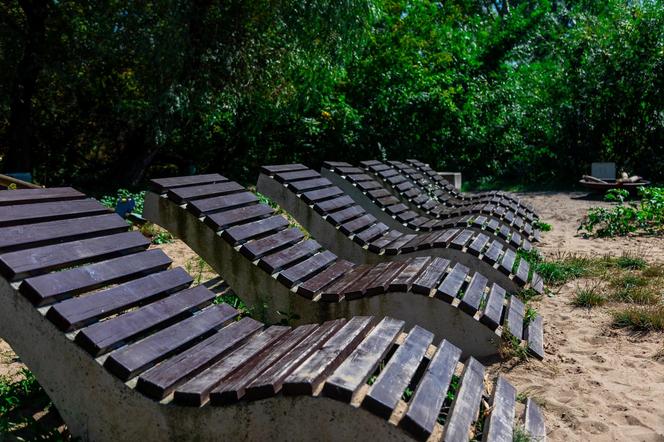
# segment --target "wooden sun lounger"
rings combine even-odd
[[[479,192],[475,194],[466,194],[461,192],[428,165],[420,161],[413,159],[409,159],[406,164],[398,161],[389,161],[388,163],[407,175],[411,175],[413,179],[420,180],[424,183],[428,181],[433,188],[433,192],[441,202],[447,202],[450,204],[458,204],[459,201],[474,201],[486,199],[492,199],[499,205],[508,209],[521,212],[517,209],[522,209],[522,216],[530,221],[535,221],[539,217],[532,206],[522,201],[516,196],[509,192],[499,191],[491,191]],[[417,178],[418,173],[422,178]]]
[[[507,214],[492,203],[479,203],[462,207],[448,207],[439,203],[397,171],[386,166],[374,166],[380,170],[358,168],[344,162],[325,162],[321,170],[321,174],[354,198],[357,202],[383,222],[393,227],[409,233],[446,229],[454,227],[466,227],[481,230],[490,235],[503,239],[510,247],[530,250],[532,245],[529,239],[534,239],[532,225],[517,215],[507,212],[509,220],[503,216]],[[380,209],[375,211],[374,206]]]
[[[507,240],[472,227],[466,226],[422,233],[405,233],[380,221],[374,214],[381,216],[378,206],[368,204],[374,211],[369,213],[355,201],[357,193],[352,197],[317,172],[299,164],[262,167],[257,186],[257,190],[271,198],[290,214],[327,248],[339,256],[356,263],[368,263],[403,260],[418,256],[437,256],[457,262],[472,271],[480,272],[491,282],[495,282],[511,292],[531,287],[539,293],[543,293],[543,281],[536,272],[532,272],[527,261],[520,258]]]
[[[420,325],[460,347],[466,355],[481,357],[495,355],[499,348],[501,335],[507,330],[519,339],[538,357],[543,357],[541,321],[524,322],[525,305],[516,297],[511,297],[501,285],[461,263],[445,258],[417,257],[401,261],[359,265],[338,257],[316,241],[305,238],[303,232],[289,225],[287,220],[238,184],[219,175],[152,180],[153,190],[146,195],[144,214],[145,218],[160,225],[179,237],[210,264],[247,303],[257,309],[269,320],[277,321],[286,317],[308,322],[364,314],[392,316],[405,321],[409,326]]]
[[[544,434],[544,419],[536,403],[526,402],[523,418],[516,418],[516,389],[500,376],[487,390],[485,367],[472,357],[461,364],[462,351],[421,327],[406,328],[403,320],[366,316],[332,320],[318,325],[268,326],[248,317],[242,317],[204,285],[192,286],[192,277],[181,268],[170,268],[172,262],[160,249],[148,249],[149,241],[138,232],[129,232],[127,222],[72,188],[0,191],[0,332],[36,376],[49,395],[74,436],[84,441],[361,440],[369,433],[380,440],[422,440],[467,441],[471,434],[486,441],[511,440],[515,425],[522,425],[534,435]],[[452,392],[455,400],[445,399]]]

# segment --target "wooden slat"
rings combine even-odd
[[[249,192],[240,192],[227,195],[220,196],[191,201],[187,205],[187,209],[195,215],[199,216],[212,213],[216,211],[229,210],[248,205],[257,203],[258,199],[255,195]]]
[[[484,387],[484,374],[485,370],[484,366],[471,356],[466,362],[461,379],[460,387],[455,399],[452,403],[444,431],[444,442],[468,442],[470,434],[470,428],[472,424],[478,417],[480,404]]]
[[[484,324],[494,330],[500,325],[501,317],[502,317],[503,305],[506,293],[504,289],[496,284],[493,284],[487,300],[487,302],[480,320]]]
[[[337,368],[365,337],[372,327],[374,321],[374,317],[355,317],[350,320],[314,354],[287,377],[283,383],[284,394],[312,394],[328,374]]]
[[[492,243],[484,253],[484,257],[489,263],[494,264],[499,258],[503,248],[502,244],[498,240],[492,241]]]
[[[298,193],[313,190],[330,186],[333,184],[326,178],[316,178],[313,179],[291,182],[288,183],[288,187]]]
[[[475,256],[479,256],[489,240],[488,236],[484,234],[479,234],[471,244],[468,248],[468,252]]]
[[[308,298],[313,298],[316,294],[342,276],[356,265],[346,260],[339,260],[332,265],[303,283],[297,288],[297,293]]]
[[[405,292],[409,291],[413,284],[417,279],[420,273],[427,267],[431,260],[431,257],[417,257],[408,260],[403,268],[397,276],[390,283],[388,290],[393,291],[401,291]]]
[[[333,212],[347,207],[355,204],[355,201],[347,195],[343,195],[338,197],[320,202],[314,204],[314,210],[322,215],[325,215],[329,212]]]
[[[4,206],[0,212],[0,227],[38,222],[52,221],[62,219],[108,213],[110,210],[95,200],[91,199],[82,199],[63,202],[52,202]]]
[[[159,297],[185,289],[192,283],[192,278],[181,267],[172,270],[156,273],[83,297],[66,300],[52,307],[47,313],[47,318],[62,330],[69,331],[89,324],[100,318],[107,317],[137,305],[149,302]]]
[[[389,418],[415,374],[426,352],[434,337],[432,333],[416,325],[410,332],[383,369],[369,390],[362,403],[362,407],[383,418]]]
[[[372,267],[369,265],[360,265],[353,268],[338,279],[334,283],[323,290],[321,294],[321,299],[325,301],[338,301],[345,291],[359,279],[364,278],[366,273],[370,271]]]
[[[244,397],[247,386],[253,381],[262,373],[275,366],[276,362],[283,357],[297,345],[305,339],[310,336],[318,329],[318,325],[312,324],[308,324],[296,328],[286,335],[272,346],[266,349],[255,364],[242,366],[242,368],[223,380],[221,384],[213,389],[210,394],[210,403],[214,405],[221,405],[236,402]]]
[[[525,428],[526,432],[528,432],[533,440],[540,442],[546,442],[546,430],[543,416],[537,403],[530,398],[527,398],[524,416]]]
[[[305,169],[301,170],[288,172],[283,172],[275,173],[274,178],[278,181],[283,183],[288,182],[300,180],[321,177],[320,173],[310,169]]]
[[[484,294],[484,290],[488,282],[487,278],[479,273],[475,273],[472,278],[460,302],[459,307],[461,310],[473,316],[478,311],[481,300]]]
[[[301,198],[308,204],[313,204],[319,201],[321,201],[338,196],[343,194],[343,191],[339,188],[335,186],[331,187],[305,192],[301,194]]]
[[[127,381],[176,352],[188,347],[199,339],[204,338],[215,332],[217,328],[222,326],[237,317],[238,312],[227,304],[213,305],[199,314],[175,324],[131,345],[122,348],[114,352],[106,359],[104,366],[123,381]]]
[[[221,236],[234,246],[256,237],[276,232],[285,228],[289,225],[287,220],[282,215],[274,215],[274,216],[245,224],[235,226],[223,231]]]
[[[515,277],[515,279],[525,285],[528,281],[529,269],[529,265],[527,261],[525,259],[521,258],[518,265]]]
[[[118,233],[128,230],[128,223],[117,214],[105,214],[87,217],[43,222],[34,224],[5,227],[0,228],[0,253],[31,247],[35,247],[77,239],[81,239],[108,234]]]
[[[55,188],[31,189],[21,189],[0,191],[0,206],[23,204],[30,203],[38,203],[52,201],[62,201],[87,198],[84,194],[70,187],[53,187]]]
[[[358,232],[370,226],[376,222],[376,218],[369,214],[366,214],[362,216],[352,220],[345,223],[340,226],[339,230],[345,234],[348,235]]]
[[[513,249],[507,248],[504,254],[500,264],[499,269],[503,274],[509,275],[512,273],[512,269],[516,258],[516,254]]]
[[[523,323],[525,311],[525,306],[522,301],[514,295],[510,297],[510,302],[507,315],[507,324],[509,328],[510,333],[518,339],[520,340],[523,335]]]
[[[261,258],[258,264],[259,266],[271,274],[288,266],[313,254],[321,248],[320,244],[313,240],[305,240],[287,248]]]
[[[246,317],[233,323],[191,348],[152,368],[140,375],[136,388],[148,397],[160,400],[172,392],[177,387],[219,360],[231,351],[238,347],[242,342],[262,328],[261,323]]]
[[[293,164],[271,165],[266,165],[261,167],[261,172],[271,175],[271,174],[285,172],[301,170],[308,169],[306,166],[298,163]]]
[[[535,356],[540,359],[544,359],[543,332],[543,320],[542,316],[538,314],[535,318],[531,320],[527,327],[527,334],[526,336],[528,348],[531,354]]]
[[[446,276],[446,269],[448,268],[450,261],[436,256],[423,272],[419,274],[417,279],[413,281],[412,288],[412,292],[426,295],[430,294],[431,290],[437,287],[442,279]]]
[[[354,239],[362,245],[364,245],[370,242],[374,239],[385,234],[386,232],[390,230],[389,227],[382,223],[379,222],[364,230],[356,235]]]
[[[255,204],[247,206],[211,214],[205,217],[204,221],[206,225],[216,230],[227,228],[234,225],[250,222],[264,218],[274,212],[272,208],[263,204]]]
[[[402,233],[396,230],[389,230],[386,234],[373,240],[368,246],[369,250],[375,253],[380,253],[383,248],[384,248],[402,236]]]
[[[407,264],[405,262],[393,261],[394,262],[389,262],[387,266],[382,267],[383,271],[377,276],[364,288],[366,295],[371,296],[387,292],[392,282]],[[349,289],[348,287],[344,291]]]
[[[461,350],[444,340],[441,344],[428,366],[425,373],[409,403],[408,411],[400,422],[400,426],[421,440],[427,439],[432,432],[434,428],[457,364],[461,355]]]
[[[199,185],[177,188],[168,190],[167,194],[169,199],[179,204],[190,201],[207,198],[211,198],[234,193],[246,191],[242,186],[237,183],[232,181],[227,182],[203,185]]]
[[[255,365],[257,356],[263,351],[281,338],[291,328],[282,326],[272,326],[263,332],[251,337],[237,349],[209,367],[176,389],[174,393],[174,401],[179,404],[194,406],[201,406],[208,401],[210,392],[226,378],[245,366]]]
[[[288,228],[263,238],[246,242],[240,249],[241,253],[252,261],[282,248],[287,247],[300,241],[304,238],[304,234],[297,228]]]
[[[356,299],[364,296],[367,294],[367,290],[370,289],[379,276],[383,274],[390,265],[390,262],[381,262],[372,267],[370,270],[361,277],[352,282],[351,284],[344,288],[343,295],[346,300]]]
[[[40,306],[110,284],[121,282],[143,275],[166,269],[171,263],[171,259],[160,250],[154,249],[97,263],[30,278],[26,279],[20,286],[20,290],[33,304]]]
[[[392,347],[394,342],[403,329],[405,322],[387,317],[378,324],[326,381],[323,391],[325,395],[346,402],[350,402],[353,396],[367,380],[375,370],[381,361]]]
[[[150,241],[138,232],[125,232],[117,234],[41,247],[39,248],[10,252],[0,255],[0,270],[5,277],[12,281],[34,275],[42,274],[47,272],[65,267],[72,266],[91,260],[101,260],[138,251],[149,247]]]
[[[483,430],[483,441],[492,442],[513,442],[513,437],[516,397],[516,389],[502,376],[498,376],[492,396],[491,412],[485,419]]]
[[[337,319],[337,320],[325,322],[310,335],[298,344],[275,364],[247,385],[245,390],[247,399],[252,400],[268,397],[278,393],[282,390],[284,380],[297,368],[313,354],[337,332],[347,322],[343,319]]]
[[[116,347],[122,342],[139,335],[151,329],[175,320],[186,314],[192,309],[209,304],[216,295],[201,285],[190,289],[183,290],[164,299],[143,307],[139,309],[87,327],[78,333],[75,340],[83,348],[94,356],[98,356]]]
[[[365,210],[358,205],[354,205],[345,209],[329,214],[326,219],[331,222],[335,225],[338,225],[352,219],[365,214]]]
[[[278,276],[278,280],[290,287],[299,282],[310,278],[335,261],[338,258],[331,252],[326,250],[280,272]]]
[[[457,263],[452,270],[439,286],[436,291],[436,297],[451,302],[457,295],[465,281],[465,279],[470,270],[469,268],[460,263]]]
[[[154,191],[161,192],[171,188],[175,188],[188,186],[208,184],[227,181],[228,179],[218,174],[205,174],[203,175],[183,176],[177,177],[154,179],[150,181],[151,187]]]

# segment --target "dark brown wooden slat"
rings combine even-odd
[[[546,430],[543,416],[537,403],[531,398],[526,398],[526,405],[524,415],[524,426],[527,433],[529,433],[532,439],[539,442],[546,442]]]
[[[378,365],[392,347],[394,342],[403,329],[405,322],[387,317],[382,320],[352,352],[325,382],[323,393],[328,396],[346,402],[350,402],[353,396],[357,391],[367,380],[375,370]]]
[[[158,192],[162,192],[168,189],[196,185],[208,184],[228,181],[227,178],[215,173],[215,174],[198,175],[167,178],[154,179],[150,181],[151,188]]]
[[[298,163],[293,164],[273,165],[266,165],[261,167],[261,172],[270,175],[277,173],[294,171],[308,169],[306,166]]]
[[[336,198],[330,199],[314,204],[314,210],[322,215],[325,215],[329,212],[333,212],[347,207],[355,204],[355,201],[347,195],[343,195]]]
[[[343,192],[339,187],[334,186],[326,188],[302,193],[301,198],[308,204],[313,204],[319,201],[321,201],[338,196],[343,194]]]
[[[70,187],[35,189],[21,189],[0,191],[0,206],[14,205],[30,203],[38,203],[52,201],[63,201],[87,198],[84,194]]]
[[[544,282],[541,276],[538,274],[534,272],[532,276],[531,283],[531,288],[533,288],[537,293],[542,294],[544,293]]]
[[[382,187],[378,182],[374,181],[364,181],[366,182],[361,182],[357,183],[357,187],[361,189],[361,190],[365,192],[370,190],[377,189]]]
[[[160,400],[174,391],[177,387],[219,360],[240,345],[244,341],[262,328],[262,324],[250,318],[246,317],[239,321],[232,323],[215,334],[183,352],[169,359],[141,374],[138,380],[136,388],[145,395],[156,400]]]
[[[347,235],[350,235],[357,232],[362,230],[370,226],[376,222],[376,218],[368,214],[362,216],[350,221],[345,223],[340,226],[340,231]]]
[[[425,373],[409,403],[408,410],[400,422],[400,426],[421,440],[427,439],[433,430],[457,364],[462,351],[448,342],[443,340],[427,368]]]
[[[492,397],[491,410],[490,414],[486,417],[483,429],[483,441],[498,442],[513,442],[513,437],[516,397],[516,389],[500,375],[496,382]]]
[[[389,227],[382,223],[378,222],[372,226],[360,232],[356,235],[354,239],[362,245],[364,245],[370,242],[374,239],[385,234],[389,230]]]
[[[448,242],[460,231],[457,229],[446,229],[437,237],[432,237],[431,240],[432,247],[446,247]]]
[[[425,295],[429,295],[432,289],[438,287],[439,283],[446,275],[446,269],[448,268],[450,261],[444,258],[436,257],[413,282],[412,287],[413,292]]]
[[[370,296],[376,295],[387,292],[393,280],[403,269],[406,265],[406,262],[395,261],[387,263],[389,264],[383,268],[385,269],[368,284],[364,287],[365,295]],[[348,290],[349,288],[344,289]]]
[[[488,236],[482,233],[475,238],[475,239],[468,247],[468,252],[475,256],[479,256],[489,240]]]
[[[313,179],[291,182],[288,183],[288,187],[294,191],[298,193],[322,188],[332,186],[332,183],[326,178],[317,178]]]
[[[274,216],[245,224],[235,226],[223,231],[221,236],[234,246],[256,237],[279,231],[289,226],[288,222],[282,215],[274,215]]]
[[[355,266],[355,264],[345,260],[339,260],[319,273],[301,284],[297,289],[297,293],[310,299],[327,286],[331,284]]]
[[[371,317],[353,317],[315,353],[286,378],[283,385],[284,394],[312,394],[328,374],[335,370],[366,336],[372,328],[375,319]]]
[[[355,205],[345,209],[329,214],[326,219],[331,222],[335,225],[338,225],[357,217],[365,214],[366,212],[359,205]]]
[[[0,255],[0,270],[5,277],[12,281],[31,276],[36,275],[93,260],[102,260],[143,250],[149,246],[150,241],[138,232],[125,232],[97,238],[93,238],[7,253]]]
[[[380,253],[381,250],[402,236],[401,232],[394,230],[389,230],[386,234],[373,240],[368,246],[369,250],[375,253]]]
[[[0,212],[0,227],[39,222],[54,221],[54,220],[109,213],[109,209],[102,205],[98,201],[91,199],[82,199],[63,202],[52,202],[14,205],[4,206]]]
[[[90,326],[80,331],[76,336],[75,341],[83,348],[94,356],[98,356],[116,347],[122,342],[137,336],[151,329],[167,323],[187,314],[191,310],[209,304],[216,295],[201,285],[190,289],[183,290],[164,299],[143,307],[139,309]]]
[[[326,250],[299,263],[280,272],[278,276],[278,280],[290,287],[299,282],[310,278],[335,261],[338,258],[331,252]]]
[[[486,305],[484,309],[483,314],[480,318],[480,322],[481,322],[494,330],[500,325],[506,291],[501,287],[494,283],[488,296]]]
[[[199,216],[212,213],[216,211],[228,210],[257,203],[258,199],[255,195],[249,192],[240,192],[227,195],[197,200],[188,202],[187,209],[195,215]]]
[[[0,228],[0,253],[62,242],[70,240],[88,238],[94,236],[100,236],[127,231],[129,226],[126,221],[117,215],[109,213],[95,216],[44,222],[40,223],[7,227]]]
[[[335,283],[324,289],[321,294],[321,299],[324,301],[339,301],[347,289],[355,283],[355,281],[362,278],[371,270],[372,266],[368,265],[360,265],[355,267],[354,267],[340,278],[335,281]]]
[[[484,366],[471,356],[466,362],[460,383],[460,387],[454,400],[451,405],[447,421],[446,421],[443,440],[446,442],[467,442],[469,439],[471,425],[478,417],[480,404],[484,387],[484,374],[485,370]]]
[[[154,249],[101,262],[26,279],[20,286],[20,290],[33,304],[40,306],[110,284],[121,282],[154,272],[164,270],[171,264],[171,259],[160,250]]]
[[[310,169],[301,170],[289,172],[280,172],[274,174],[274,178],[278,181],[283,183],[288,182],[300,180],[313,178],[317,178],[321,176],[318,172]]]
[[[173,189],[169,189],[167,193],[169,199],[170,199],[178,204],[200,199],[206,199],[234,193],[246,191],[241,185],[233,181],[227,181],[227,182],[203,185],[198,185]]]
[[[259,261],[258,265],[271,274],[284,268],[308,256],[313,254],[321,248],[320,244],[313,240],[305,240],[285,249],[263,257]]]
[[[216,230],[227,228],[231,226],[261,219],[273,213],[274,211],[271,207],[261,204],[254,204],[252,205],[238,208],[222,212],[211,214],[205,217],[204,221],[206,225]]]
[[[297,228],[288,228],[263,238],[246,242],[240,249],[241,253],[253,261],[267,254],[296,243],[300,241],[304,238],[304,234]]]
[[[175,324],[131,345],[122,348],[113,353],[106,359],[104,366],[123,381],[127,381],[178,351],[188,347],[193,343],[212,334],[220,327],[237,317],[238,312],[227,304],[212,305],[200,313]]]
[[[525,311],[525,306],[522,301],[514,295],[511,296],[508,310],[507,315],[507,325],[511,334],[515,337],[520,340],[523,335],[523,323]]]
[[[172,270],[156,273],[83,297],[66,300],[50,308],[46,317],[62,330],[69,331],[89,324],[100,318],[107,317],[131,307],[151,301],[159,297],[185,289],[194,281],[181,267]]]
[[[500,264],[499,269],[503,274],[509,275],[512,273],[512,269],[516,258],[516,254],[511,248],[507,248],[504,254]]]
[[[373,284],[380,275],[383,274],[390,264],[389,262],[381,262],[372,267],[369,271],[359,278],[354,281],[349,285],[344,288],[343,295],[346,300],[356,299],[362,297],[367,293],[367,289],[371,288]]]
[[[460,302],[459,307],[461,310],[473,316],[478,311],[482,298],[484,294],[484,290],[488,282],[487,278],[479,273],[475,273],[472,278]]]
[[[468,242],[472,239],[474,232],[471,230],[465,229],[450,242],[450,247],[461,250],[466,246]]]
[[[277,341],[290,330],[290,327],[278,326],[273,326],[262,332],[251,337],[238,348],[191,379],[176,389],[174,393],[174,401],[179,404],[194,406],[200,406],[208,402],[210,392],[226,378],[245,365],[253,365],[257,362],[254,358],[268,347]]]
[[[522,242],[522,238],[520,234],[518,232],[514,231],[513,230],[512,235],[510,238],[510,243],[516,247],[520,247]]]
[[[369,390],[362,403],[362,407],[383,418],[388,419],[392,413],[412,379],[426,353],[428,347],[432,342],[434,337],[432,333],[416,325],[410,332],[383,369]]]
[[[515,277],[515,279],[525,285],[528,282],[529,268],[528,262],[523,258],[521,258],[518,265]]]
[[[244,365],[242,368],[223,380],[221,384],[211,391],[210,396],[210,403],[213,405],[221,405],[236,402],[244,397],[246,388],[254,380],[262,373],[274,366],[277,361],[283,357],[297,345],[318,329],[318,325],[312,324],[308,324],[296,328],[286,335],[272,346],[268,348],[261,354],[259,359],[255,364],[249,365]]]
[[[417,280],[419,275],[428,265],[431,261],[431,257],[417,257],[408,260],[400,272],[390,283],[388,290],[391,291],[401,291],[405,292],[409,291],[413,283]]]
[[[494,240],[488,248],[484,253],[484,257],[490,264],[494,264],[499,258],[503,248],[502,244],[498,240]]]
[[[337,319],[337,320],[325,322],[312,333],[303,340],[271,367],[247,385],[245,392],[247,399],[252,400],[259,399],[275,395],[281,391],[283,386],[284,380],[297,368],[313,354],[319,350],[323,344],[341,328],[347,323],[344,319]]]
[[[470,270],[469,268],[460,263],[457,263],[452,270],[439,286],[436,291],[436,297],[451,302],[457,295],[463,285]]]
[[[395,254],[399,253],[402,246],[412,240],[416,235],[414,234],[405,234],[400,237],[388,245],[384,249],[387,254]]]
[[[543,333],[543,320],[542,316],[538,314],[535,318],[531,320],[527,327],[527,332],[526,336],[528,348],[531,354],[535,355],[538,359],[544,359]]]

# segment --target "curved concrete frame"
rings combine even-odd
[[[474,271],[479,272],[509,291],[516,292],[522,289],[517,283],[493,266],[475,256],[457,249],[447,248],[435,248],[394,255],[374,253],[367,248],[355,242],[316,212],[304,201],[283,185],[267,175],[261,173],[258,180],[257,191],[271,198],[296,219],[317,241],[340,257],[359,264],[366,263],[375,263],[394,260],[402,260],[419,256],[442,257],[459,262]],[[356,194],[350,195],[354,200]],[[361,194],[357,189],[356,193]]]
[[[126,385],[106,371],[100,362],[94,359],[51,323],[22,295],[4,279],[0,279],[0,333],[35,375],[61,414],[72,434],[84,441],[139,441],[146,442],[195,440],[200,441],[238,440],[285,440],[284,431],[289,430],[288,440],[307,441],[311,440],[340,441],[353,440],[368,431],[380,440],[397,441],[411,439],[404,431],[363,409],[323,396],[280,396],[251,402],[243,402],[221,407],[189,407],[170,404],[168,398],[160,403],[150,399],[133,389],[131,379]]]
[[[276,322],[285,318],[277,312],[285,313],[287,317],[294,318],[294,324],[317,322],[329,319],[365,315],[390,316],[405,321],[408,327],[418,325],[431,331],[439,339],[444,338],[463,350],[463,358],[471,355],[482,360],[496,355],[499,349],[501,328],[494,331],[481,323],[476,318],[461,311],[454,305],[433,297],[402,292],[393,292],[349,301],[329,302],[308,299],[295,293],[234,249],[229,243],[192,213],[173,202],[152,192],[147,192],[144,213],[145,218],[163,227],[184,241],[213,268],[254,311],[254,317],[262,321]],[[329,243],[329,238],[314,229],[310,232],[322,240],[321,244]],[[320,225],[330,225],[325,221]],[[353,244],[346,239],[344,243]]]

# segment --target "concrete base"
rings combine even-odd
[[[257,191],[271,198],[299,222],[306,229],[310,232],[313,238],[340,257],[359,264],[380,262],[396,260],[404,260],[412,257],[423,256],[442,257],[459,262],[468,267],[474,272],[480,272],[491,281],[496,282],[509,291],[517,292],[521,288],[510,278],[488,263],[471,254],[457,249],[445,248],[436,248],[395,255],[377,254],[358,244],[336,228],[287,188],[267,175],[260,174],[257,186]],[[377,208],[368,198],[348,182],[342,189],[364,208],[370,207]],[[373,213],[379,221],[384,222],[383,218],[390,218],[388,214],[379,210],[382,214],[380,218]],[[414,233],[402,226],[400,231],[407,233]],[[336,180],[342,180],[338,175]]]
[[[35,309],[29,302],[4,280],[0,280],[0,334],[35,375],[54,403],[73,435],[83,441],[184,441],[256,440],[339,441],[353,440],[368,432],[381,440],[397,441],[411,439],[408,435],[390,423],[363,410],[329,398],[304,396],[290,397],[279,396],[254,402],[244,402],[222,407],[186,407],[160,403],[150,400],[112,376],[96,361],[60,332]]]
[[[446,339],[463,350],[464,355],[484,359],[497,353],[500,339],[497,334],[472,317],[444,301],[426,296],[399,292],[350,301],[328,302],[313,301],[296,294],[235,250],[218,234],[191,213],[164,197],[148,192],[145,201],[144,217],[161,226],[180,238],[208,263],[253,310],[253,318],[274,324],[288,316],[293,324],[320,322],[331,319],[366,315],[389,316],[406,321],[407,328],[418,325],[434,333],[438,340]],[[314,237],[327,244],[334,232],[324,232],[322,226],[330,224],[323,220],[319,228],[310,230]],[[338,242],[347,246],[354,243],[345,237]],[[374,256],[377,261],[379,255],[364,253],[363,257]],[[358,254],[362,253],[360,248],[351,250]]]
[[[458,190],[460,190],[462,185],[462,174],[459,172],[437,172],[439,173],[437,174],[450,183]]]

